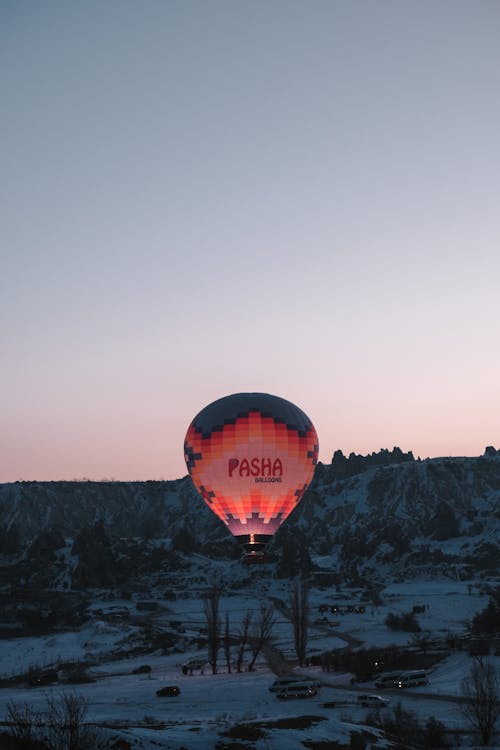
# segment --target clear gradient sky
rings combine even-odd
[[[335,449],[365,453],[397,445],[420,456],[480,455],[488,443],[500,447],[500,7],[498,0],[89,0],[4,0],[0,4],[0,481],[88,478],[171,479],[184,476],[183,439],[191,418],[210,401],[238,391],[263,391],[289,398],[311,417],[319,434],[321,460],[329,462]]]

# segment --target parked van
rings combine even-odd
[[[384,673],[379,675],[375,682],[375,686],[379,688],[386,688],[395,687],[397,682],[400,678],[402,674],[402,671]]]
[[[290,684],[294,684],[300,682],[305,682],[297,675],[288,675],[277,678],[269,688],[270,692],[279,692]]]
[[[376,695],[365,694],[357,695],[357,703],[363,707],[370,708],[383,708],[388,705],[388,701],[386,698]]]
[[[317,694],[317,690],[311,683],[290,683],[277,693],[277,697],[280,699],[299,698],[307,698],[315,696]]]
[[[402,688],[424,685],[428,684],[427,673],[423,670],[417,670],[415,671],[402,673],[399,678],[395,683],[397,687]]]

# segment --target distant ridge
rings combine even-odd
[[[374,580],[422,575],[441,575],[464,579],[477,574],[497,579],[500,554],[500,452],[489,445],[482,456],[474,458],[415,459],[411,451],[405,454],[398,447],[363,456],[335,451],[331,464],[319,463],[307,494],[270,544],[270,555],[276,562],[277,575],[295,575],[299,569],[313,570],[319,559],[329,560],[328,568],[334,576]],[[123,482],[64,481],[44,482],[17,482],[0,485],[0,562],[13,554],[32,560],[50,551],[56,561],[58,544],[72,545],[81,537],[92,540],[92,529],[99,528],[113,556],[130,540],[143,540],[142,549],[163,547],[173,567],[176,555],[238,558],[238,547],[224,526],[197,496],[188,477],[169,481]],[[37,569],[32,563],[26,570]]]
[[[392,451],[386,449],[364,456],[351,452],[347,459],[341,450],[335,451],[329,469],[328,476],[334,479],[341,479],[361,473],[369,468],[376,466],[387,466],[415,460],[412,452],[403,453],[399,447],[394,447]]]

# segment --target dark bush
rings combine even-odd
[[[307,729],[327,719],[323,716],[300,715],[302,716],[292,716],[280,718],[273,720],[267,720],[260,724],[264,727],[279,729]]]
[[[495,633],[500,631],[500,589],[498,589],[490,598],[486,607],[474,616],[472,623],[472,630],[474,633],[483,634]]]
[[[446,750],[453,747],[453,741],[448,739],[445,725],[433,716],[429,717],[424,725],[413,711],[404,709],[399,702],[389,710],[381,712],[375,711],[369,713],[365,719],[367,724],[381,729],[392,739],[398,743],[397,747],[405,748],[410,747],[423,750],[431,750],[435,749]]]
[[[30,671],[28,677],[28,681],[30,686],[35,687],[56,684],[58,681],[58,674],[56,670],[52,669],[48,669],[44,670],[36,670]]]
[[[399,631],[414,632],[420,632],[421,629],[414,612],[410,611],[399,615],[392,613],[388,614],[385,620],[385,624],[392,630]]]
[[[260,727],[253,724],[236,724],[225,732],[221,733],[221,735],[232,739],[246,740],[251,741],[256,741],[265,737],[265,732]]]
[[[424,728],[424,733],[423,735],[425,748],[438,748],[442,750],[452,747],[452,741],[446,738],[446,728],[444,724],[433,716],[428,718]]]

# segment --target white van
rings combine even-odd
[[[389,702],[386,698],[376,695],[365,694],[361,694],[357,696],[357,701],[358,705],[368,708],[376,708],[380,709],[386,707]]]
[[[276,692],[276,693],[281,691],[290,684],[294,684],[300,682],[300,679],[298,675],[288,675],[277,678],[269,688],[270,692]]]
[[[314,696],[317,694],[317,690],[311,683],[291,683],[284,687],[277,695],[278,699],[301,698],[309,698]]]
[[[406,672],[401,674],[399,678],[396,682],[396,687],[403,688],[424,685],[428,684],[427,673],[423,670],[414,670],[416,671]]]
[[[380,674],[375,681],[375,686],[379,688],[387,688],[396,687],[397,681],[401,678],[402,672],[400,671],[391,672]]]

